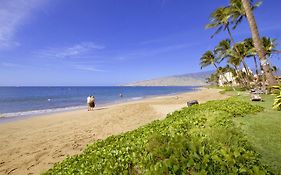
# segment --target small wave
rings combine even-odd
[[[145,97],[134,97],[130,98],[130,100],[140,100],[144,98]]]
[[[60,112],[75,110],[79,109],[83,109],[85,107],[83,106],[77,106],[75,107],[58,108],[50,109],[34,110],[21,112],[5,113],[0,114],[0,119],[3,118],[8,118],[19,117],[32,116],[46,114]]]

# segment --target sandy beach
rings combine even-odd
[[[142,100],[119,104],[98,108],[93,111],[81,110],[66,112],[35,117],[8,123],[0,124],[0,174],[39,174],[51,168],[53,164],[62,160],[67,156],[69,156],[80,153],[85,147],[89,143],[93,142],[99,139],[103,139],[109,136],[135,129],[156,119],[163,119],[169,113],[179,109],[185,106],[187,101],[196,99],[201,103],[205,102],[209,100],[220,99],[226,98],[226,96],[219,93],[219,90],[213,89],[206,89],[204,88],[198,91],[168,96],[150,98]]]

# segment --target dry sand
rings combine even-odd
[[[0,124],[0,174],[39,174],[51,168],[53,164],[62,160],[67,156],[77,154],[83,150],[87,144],[99,139],[103,139],[109,136],[135,129],[154,120],[164,118],[169,113],[179,109],[185,106],[187,101],[196,99],[201,103],[209,100],[226,98],[226,96],[219,93],[219,90],[213,89],[202,89],[199,91],[170,96],[149,98],[144,100],[113,105],[101,108],[97,108],[93,111],[81,110],[34,117],[23,120]]]

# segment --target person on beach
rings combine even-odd
[[[90,104],[91,102],[91,96],[88,96],[87,99],[87,106],[88,112],[91,108]]]
[[[95,100],[94,96],[89,96],[88,95],[87,100],[88,111],[93,110],[95,106]]]
[[[90,110],[93,110],[95,106],[95,100],[94,96],[90,96]]]

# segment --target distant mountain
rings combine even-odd
[[[207,78],[211,75],[212,71],[208,71],[208,72],[189,73],[187,74],[172,76],[154,79],[150,80],[146,80],[132,83],[127,84],[124,86],[201,86],[206,85],[206,78]]]

